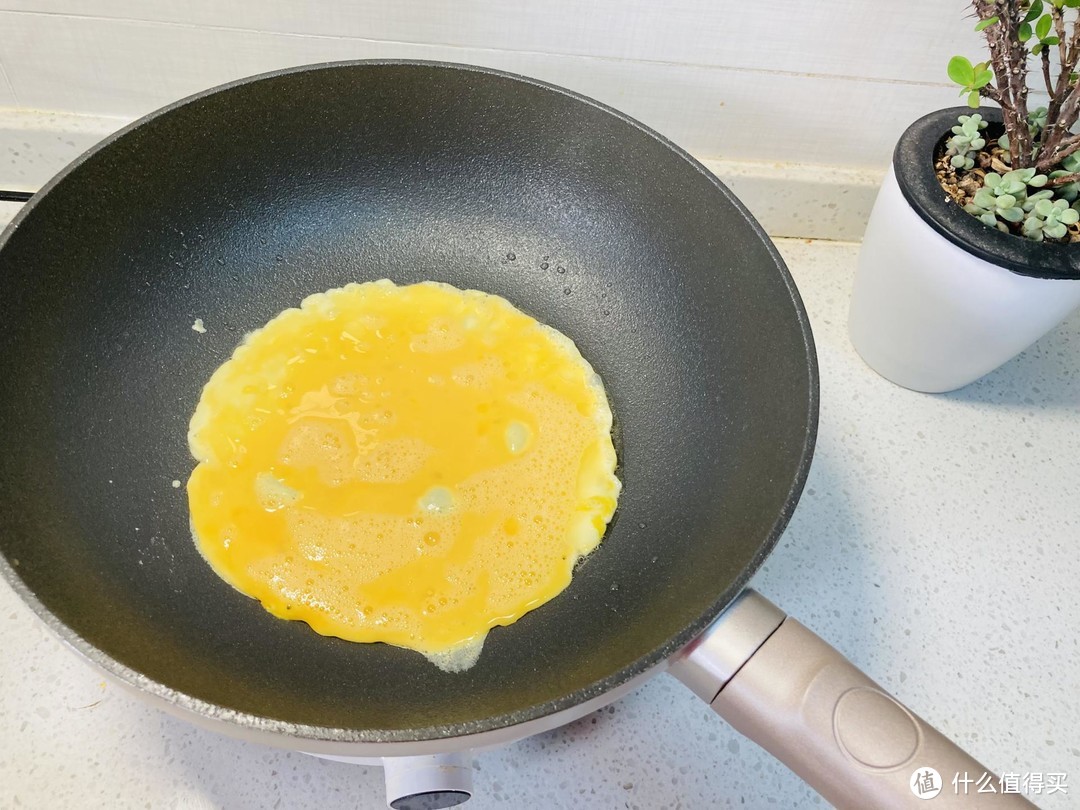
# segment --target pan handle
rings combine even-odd
[[[672,662],[671,671],[732,726],[776,756],[836,807],[863,810],[867,808],[1029,808],[1034,806],[1018,793],[1002,793],[1002,783],[987,769],[892,697],[826,642],[757,593],[747,589],[712,626]]]

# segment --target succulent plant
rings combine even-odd
[[[1034,168],[1012,170],[1003,175],[992,172],[985,174],[983,187],[976,192],[971,202],[964,206],[964,210],[980,219],[984,224],[1008,232],[1008,223],[1013,224],[1023,222],[1028,211],[1024,206],[1030,201],[1028,188],[1040,188],[1048,182],[1047,176],[1037,174]],[[1053,196],[1053,192],[1046,190],[1033,193],[1032,208],[1043,200]]]
[[[946,155],[950,157],[950,165],[956,169],[971,170],[974,166],[974,159],[970,156],[984,148],[986,142],[980,132],[988,126],[980,114],[960,115],[957,126],[952,127],[953,136],[946,141]]]
[[[1053,199],[1055,195],[1053,190],[1049,189],[1043,189],[1030,195],[1020,204],[1025,212],[1030,212],[1038,202],[1044,199]]]
[[[964,210],[975,216],[986,225],[997,228],[1005,232],[1010,231],[1005,222],[1016,223],[1024,220],[1024,210],[1013,195],[994,195],[984,188],[975,195],[973,202],[966,204]]]
[[[1076,224],[1080,219],[1080,212],[1070,207],[1068,202],[1062,199],[1055,200],[1043,199],[1037,202],[1027,214],[1022,225],[1023,235],[1036,241],[1041,241],[1045,238],[1061,239],[1065,237],[1068,230],[1068,226]]]

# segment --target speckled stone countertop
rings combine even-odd
[[[858,247],[851,244],[785,241],[779,244],[808,306],[817,342],[822,384],[820,435],[807,489],[789,528],[753,585],[827,639],[910,706],[994,770],[1020,775],[1065,773],[1068,792],[1032,796],[1044,808],[1064,808],[1080,804],[1080,646],[1076,629],[1080,599],[1080,317],[1074,317],[1026,353],[968,388],[949,395],[927,396],[894,387],[864,366],[845,337],[846,311]],[[382,774],[378,768],[333,763],[226,739],[174,720],[110,686],[53,638],[5,584],[0,588],[0,808],[384,808]],[[476,758],[474,807],[616,808],[817,807],[825,802],[765,752],[734,732],[666,673],[615,704],[563,728]]]

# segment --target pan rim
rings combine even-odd
[[[84,151],[38,190],[0,234],[0,251],[41,199],[86,161],[139,127],[187,105],[231,89],[292,74],[353,67],[428,67],[484,74],[523,83],[562,95],[611,115],[655,140],[700,173],[741,215],[766,248],[783,281],[793,305],[806,352],[808,384],[806,437],[784,507],[756,552],[735,579],[699,614],[698,618],[662,644],[596,682],[550,700],[505,713],[459,723],[398,730],[345,728],[299,724],[232,709],[176,690],[127,666],[90,643],[59,619],[35,595],[4,556],[0,555],[0,574],[33,612],[70,648],[123,683],[176,708],[251,731],[321,742],[377,744],[422,743],[494,732],[567,711],[592,700],[659,666],[696,638],[740,593],[775,547],[793,515],[806,482],[816,442],[820,400],[819,372],[814,339],[805,306],[791,275],[773,242],[747,208],[721,181],[690,154],[664,136],[625,113],[589,97],[548,82],[493,68],[436,60],[372,59],[323,62],[269,71],[228,82],[182,98],[133,121]]]

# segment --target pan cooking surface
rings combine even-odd
[[[631,678],[687,642],[730,600],[771,548],[792,510],[808,466],[816,421],[817,379],[808,324],[792,283],[771,245],[729,192],[676,149],[625,117],[561,90],[488,71],[427,63],[355,63],[277,73],[196,97],[146,119],[83,158],[21,212],[0,249],[0,377],[0,430],[9,440],[0,460],[0,546],[16,587],[38,599],[37,611],[97,662],[163,697],[238,722],[330,739],[383,741],[423,739],[498,728],[575,705]],[[386,277],[403,284],[430,279],[495,293],[572,338],[605,381],[615,415],[623,494],[605,540],[557,599],[489,636],[478,664],[465,673],[446,674],[407,650],[322,637],[300,623],[279,621],[216,577],[191,543],[184,491],[170,486],[192,470],[185,432],[202,385],[248,332],[314,291]]]

